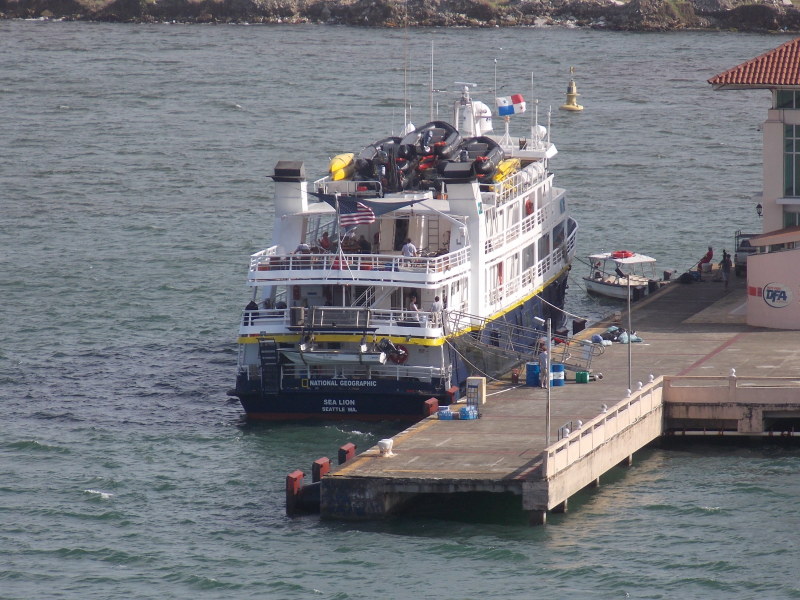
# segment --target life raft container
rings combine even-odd
[[[630,258],[634,256],[633,252],[626,250],[621,250],[612,252],[611,257],[615,259],[619,259]]]

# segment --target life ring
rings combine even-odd
[[[299,285],[294,285],[293,288],[293,299],[296,300],[300,300],[301,296],[301,292],[300,287]]]
[[[629,258],[634,256],[634,253],[630,251],[624,250],[618,250],[620,251],[615,251],[611,254],[612,258],[616,259],[620,259]]]
[[[407,348],[402,345],[396,345],[396,350],[398,351],[388,354],[388,357],[393,363],[401,365],[405,363],[408,359],[409,354]]]
[[[525,207],[526,215],[530,216],[533,212],[534,206],[532,201],[529,197],[525,202]]]

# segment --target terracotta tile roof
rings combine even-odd
[[[772,88],[780,86],[795,86],[800,87],[800,38],[796,38],[778,47],[711,78],[707,81],[718,89],[733,88]]]

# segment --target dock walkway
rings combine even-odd
[[[631,344],[630,375],[634,391],[628,394],[628,345],[615,344],[594,360],[593,373],[603,372],[603,379],[580,385],[572,380],[563,386],[551,388],[551,446],[545,451],[546,390],[500,381],[487,385],[487,399],[477,420],[439,420],[433,415],[393,437],[393,456],[382,456],[375,446],[329,472],[320,482],[320,511],[323,518],[344,519],[374,519],[398,512],[414,495],[471,492],[511,493],[522,497],[522,508],[529,511],[532,523],[544,523],[549,510],[565,509],[567,498],[586,485],[599,484],[599,476],[620,462],[630,462],[634,452],[662,434],[666,416],[662,399],[665,389],[664,376],[703,376],[728,391],[731,368],[739,378],[774,378],[780,387],[799,385],[790,376],[800,377],[800,348],[796,332],[751,328],[744,323],[745,281],[738,278],[727,288],[707,274],[704,281],[687,284],[675,282],[633,306],[631,325],[644,342]],[[793,404],[795,412],[800,411],[800,387],[781,397],[781,402]],[[609,320],[582,333],[587,338],[612,324]],[[568,426],[573,430],[569,438],[559,441]]]

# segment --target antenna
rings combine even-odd
[[[403,129],[405,129],[410,121],[410,108],[408,102],[407,91],[408,63],[408,48],[409,44],[408,37],[408,6],[407,1],[404,4],[404,64],[403,68],[404,82],[404,97],[403,101],[404,105],[404,118]]]
[[[497,81],[497,58],[495,58],[494,61],[494,87],[493,91],[496,98],[498,94]]]
[[[530,115],[531,121],[531,125],[532,131],[535,126],[538,118],[538,101],[536,101],[535,104],[536,105],[534,113]],[[534,83],[533,79],[535,73],[531,72],[530,83],[530,87],[531,93],[530,95],[531,99],[534,99]]]
[[[431,41],[431,53],[430,76],[429,96],[430,110],[430,121],[434,121],[434,106],[433,95],[434,91],[433,82],[434,74],[433,76],[434,62],[434,43],[435,42]]]

